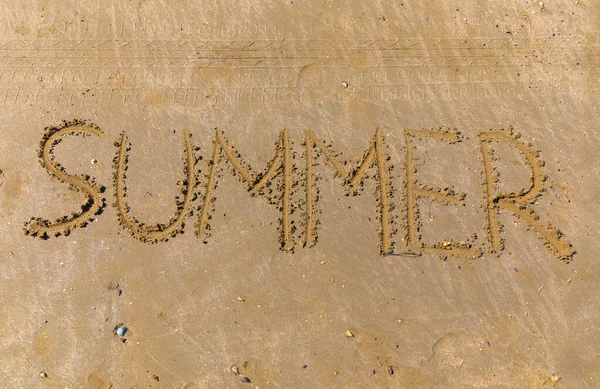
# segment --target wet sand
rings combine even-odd
[[[0,388],[598,388],[600,314],[597,195],[599,186],[600,2],[583,0],[515,4],[461,1],[371,3],[358,1],[206,2],[145,0],[134,2],[6,2],[0,13],[0,233],[0,260]]]

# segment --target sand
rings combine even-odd
[[[0,388],[597,388],[600,369],[600,279],[597,193],[599,188],[600,2],[593,0],[541,2],[442,1],[424,2],[249,1],[21,2],[9,0],[0,9],[0,260]]]

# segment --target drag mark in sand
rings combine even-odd
[[[205,189],[204,198],[197,224],[196,233],[207,244],[206,238],[210,235],[211,226],[209,223],[216,199],[214,192],[218,185],[219,169],[222,156],[224,156],[231,169],[233,175],[237,177],[245,186],[251,196],[258,195],[277,207],[280,212],[280,216],[277,222],[278,226],[280,248],[284,251],[294,251],[294,240],[293,235],[295,230],[291,216],[294,210],[291,199],[294,185],[292,178],[292,153],[287,128],[281,131],[275,146],[276,152],[263,173],[255,173],[251,167],[243,161],[241,156],[225,137],[222,131],[216,129],[212,159],[208,161],[209,169]],[[275,182],[275,190],[269,187]]]
[[[293,253],[298,235],[302,236],[305,248],[315,246],[319,239],[320,192],[319,185],[320,180],[319,165],[328,166],[333,172],[334,178],[339,179],[346,195],[356,196],[364,192],[366,182],[372,178],[377,216],[380,254],[393,256],[398,220],[395,210],[393,165],[381,129],[376,130],[361,158],[351,162],[333,150],[332,144],[319,139],[311,130],[305,130],[302,150],[305,164],[301,173],[295,161],[296,155],[287,129],[281,130],[275,144],[275,151],[262,172],[257,172],[250,166],[220,130],[216,129],[211,159],[207,161],[208,168],[202,172],[196,171],[199,149],[192,146],[189,132],[184,132],[183,179],[177,184],[181,192],[176,198],[176,210],[166,223],[145,224],[132,216],[127,201],[126,175],[131,145],[124,131],[115,144],[117,148],[113,169],[114,201],[120,226],[141,242],[154,243],[167,240],[183,232],[186,218],[198,210],[196,233],[206,244],[211,230],[211,221],[215,208],[217,187],[222,171],[222,162],[226,163],[234,176],[243,184],[250,196],[259,196],[278,209],[279,215],[276,223],[280,250]],[[477,235],[473,233],[458,243],[448,239],[426,245],[422,240],[419,201],[423,199],[447,205],[464,205],[465,193],[458,193],[451,187],[437,188],[421,183],[417,175],[419,155],[415,140],[427,138],[452,144],[462,142],[463,138],[457,129],[439,129],[404,130],[404,139],[406,147],[403,212],[402,224],[406,225],[406,234],[402,240],[407,244],[409,252],[396,254],[409,256],[431,253],[445,258],[450,255],[471,258],[480,257],[483,250],[499,254],[505,249],[499,214],[501,209],[511,212],[539,235],[549,250],[566,263],[571,260],[575,252],[561,231],[551,225],[542,225],[532,206],[545,190],[547,177],[540,171],[544,163],[532,145],[521,142],[512,129],[480,132],[478,138],[483,164],[482,180],[484,197],[485,234],[489,236],[489,243],[475,246]],[[53,236],[68,235],[73,228],[85,226],[99,215],[105,206],[104,188],[88,175],[70,175],[54,158],[54,148],[66,135],[75,135],[103,137],[103,132],[96,126],[83,121],[71,121],[45,130],[38,153],[39,162],[51,176],[68,185],[70,190],[83,193],[86,198],[79,212],[52,221],[33,216],[24,225],[25,234],[45,239]],[[498,143],[507,144],[524,156],[524,167],[530,171],[529,184],[515,193],[501,193],[497,184],[500,179],[494,157]],[[202,183],[202,203],[197,205],[199,183]],[[297,235],[295,222],[302,222],[302,228]],[[303,211],[299,217],[295,213],[299,208]],[[305,191],[300,196],[299,188]]]
[[[24,234],[44,239],[61,235],[68,236],[73,228],[86,226],[89,222],[93,221],[95,216],[101,213],[106,204],[102,194],[106,189],[102,186],[97,184],[93,178],[88,175],[73,175],[66,172],[65,168],[55,161],[53,150],[62,141],[62,137],[67,135],[96,136],[103,139],[104,134],[96,125],[82,121],[65,122],[59,127],[47,128],[40,144],[38,155],[40,164],[51,176],[68,185],[72,191],[85,193],[86,199],[81,206],[81,210],[68,216],[64,216],[53,221],[48,220],[37,217],[33,217],[25,223]]]
[[[415,176],[417,169],[414,162],[414,147],[412,143],[412,137],[429,137],[454,143],[463,141],[461,135],[456,129],[440,129],[436,130],[405,130],[406,154],[406,215],[407,231],[406,240],[410,249],[416,252],[425,252],[445,256],[450,255],[474,258],[481,256],[483,252],[472,247],[472,243],[468,240],[458,243],[448,240],[430,245],[425,245],[422,241],[419,233],[421,226],[419,215],[418,199],[427,197],[446,205],[455,205],[462,204],[465,197],[464,193],[458,194],[451,188],[431,188],[418,182]],[[476,239],[472,236],[471,240]]]
[[[115,145],[118,149],[117,154],[114,159],[114,173],[113,182],[115,186],[115,202],[119,223],[122,227],[129,231],[133,237],[143,242],[154,243],[161,241],[166,241],[170,238],[175,236],[183,231],[185,218],[193,212],[191,205],[195,198],[196,177],[194,170],[196,163],[196,159],[194,155],[189,133],[184,131],[184,144],[185,148],[184,165],[184,180],[178,183],[183,199],[177,197],[176,202],[177,210],[167,223],[158,223],[147,225],[130,215],[130,208],[126,200],[126,173],[129,156],[128,151],[132,148],[124,131]]]
[[[330,164],[334,171],[334,176],[341,178],[347,195],[355,196],[363,192],[365,180],[370,177],[367,173],[371,168],[375,168],[377,179],[376,191],[377,213],[379,224],[380,254],[392,253],[394,244],[393,238],[396,232],[393,227],[394,218],[391,214],[395,207],[391,199],[393,195],[393,188],[390,177],[392,165],[387,162],[391,159],[385,151],[385,147],[380,129],[377,129],[369,145],[362,158],[352,168],[346,169],[347,161],[340,161],[337,154],[332,151],[331,146],[318,139],[310,129],[305,132],[305,156],[306,160],[305,185],[305,213],[304,244],[309,247],[315,245],[318,238],[318,227],[319,223],[318,216],[321,212],[317,207],[319,196],[319,190],[316,184],[318,178],[314,173],[313,168],[316,164],[316,157],[321,156]]]
[[[486,199],[487,225],[492,252],[499,253],[504,249],[504,241],[501,236],[502,226],[498,219],[499,211],[502,208],[511,212],[524,221],[538,233],[546,246],[559,258],[568,263],[575,252],[570,244],[559,230],[549,224],[545,226],[539,222],[539,216],[535,214],[531,206],[545,189],[544,184],[547,178],[540,170],[544,163],[540,158],[540,153],[519,140],[521,134],[515,134],[510,127],[507,131],[496,131],[482,132],[478,135],[482,152],[484,168]],[[492,165],[494,159],[493,154],[494,150],[493,141],[508,143],[519,151],[525,158],[527,166],[532,170],[529,177],[531,184],[528,188],[523,188],[517,193],[497,193],[494,184],[499,182],[499,175]]]

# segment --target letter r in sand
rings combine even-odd
[[[512,128],[507,132],[499,131],[483,132],[478,135],[481,146],[484,166],[486,193],[487,191],[486,207],[488,222],[488,231],[493,253],[503,250],[504,242],[501,236],[502,227],[498,219],[498,214],[500,209],[508,210],[525,222],[537,232],[544,241],[546,246],[550,249],[562,260],[569,261],[574,253],[570,243],[564,237],[560,231],[550,225],[545,226],[540,223],[539,219],[530,206],[540,195],[544,188],[543,184],[547,177],[539,171],[544,162],[539,159],[539,153],[518,140],[519,135],[512,135]],[[530,180],[531,184],[528,188],[524,188],[518,193],[497,193],[494,184],[499,178],[492,165],[493,159],[493,141],[508,143],[523,154],[531,170]]]

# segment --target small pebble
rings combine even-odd
[[[116,334],[122,337],[123,336],[125,335],[128,329],[124,326],[120,326],[116,331]]]
[[[245,383],[251,383],[251,380],[247,377],[241,377],[241,381]]]
[[[38,375],[42,378],[46,378],[48,377],[47,373],[43,372],[42,372]]]
[[[388,366],[387,369],[389,374],[392,375],[394,374],[394,370],[393,366]]]
[[[346,336],[349,338],[353,338],[354,336],[354,335],[351,330],[347,330],[346,332]]]

